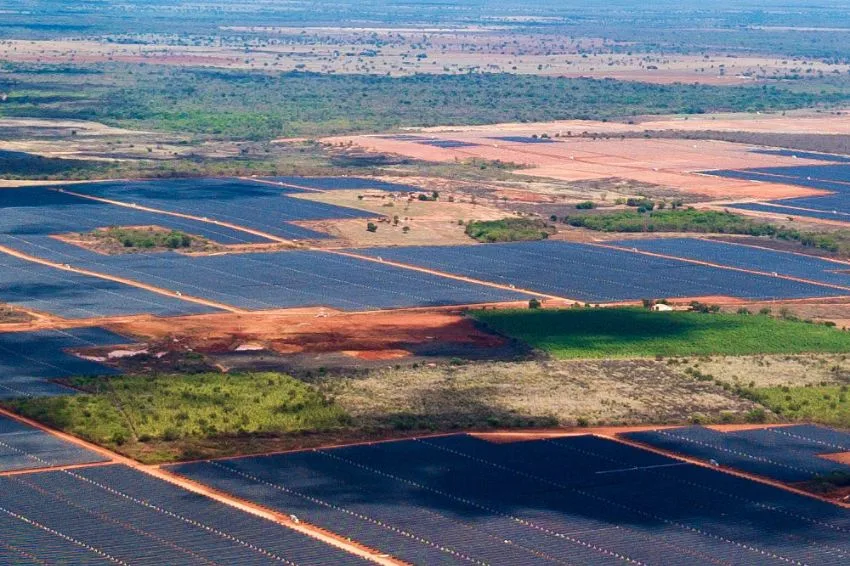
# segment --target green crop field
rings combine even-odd
[[[635,308],[576,308],[559,310],[476,311],[473,317],[499,333],[521,340],[558,358],[580,358],[715,355],[738,355],[780,353],[829,352],[846,352],[850,347],[850,333],[824,326],[797,321],[780,320],[765,316],[684,312],[656,312]]]
[[[103,378],[74,378],[72,384],[88,393],[65,397],[24,399],[8,402],[7,406],[26,416],[94,442],[112,447],[155,441],[173,441],[247,435],[276,435],[290,433],[334,430],[349,422],[345,412],[309,386],[288,376],[275,373],[218,374],[207,373],[192,375],[125,376]]]

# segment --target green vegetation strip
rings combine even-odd
[[[523,218],[507,218],[493,221],[473,221],[468,223],[465,230],[467,235],[481,242],[490,243],[502,242],[531,241],[546,239],[555,230],[543,221]]]
[[[318,136],[360,131],[384,131],[398,127],[546,121],[558,119],[600,119],[651,114],[784,110],[845,103],[850,97],[846,89],[808,91],[777,85],[720,86],[689,84],[656,85],[647,83],[495,73],[459,75],[420,75],[398,78],[366,74],[319,74],[300,72],[277,73],[119,64],[79,65],[74,66],[6,63],[3,81],[9,98],[0,108],[1,116],[96,120],[125,126],[258,140],[289,136]],[[73,93],[61,98],[32,95],[45,92]]]
[[[823,385],[817,386],[756,388],[746,390],[743,394],[747,397],[767,407],[780,416],[794,421],[815,422],[838,427],[850,428],[850,395],[848,391],[848,385]]]
[[[846,233],[825,234],[802,232],[782,226],[756,221],[734,213],[714,211],[702,211],[690,208],[682,210],[658,210],[647,213],[642,213],[630,210],[599,214],[586,214],[564,217],[563,221],[572,226],[606,232],[678,232],[711,233],[758,236],[764,236],[781,240],[798,242],[805,246],[818,248],[833,252],[850,253],[850,234]]]
[[[275,373],[255,373],[233,374],[204,373],[192,375],[123,376],[104,378],[74,378],[71,384],[87,393],[72,396],[15,400],[6,403],[11,409],[23,415],[96,443],[117,446],[132,442],[167,441],[249,435],[274,435],[312,431],[326,431],[340,428],[349,422],[345,412],[306,384],[288,376]]]
[[[781,320],[762,315],[712,314],[693,312],[656,312],[635,308],[575,308],[559,310],[476,311],[472,316],[497,332],[525,342],[558,358],[621,358],[663,356],[781,354],[813,352],[845,352],[850,350],[850,333],[825,326],[797,321]]]

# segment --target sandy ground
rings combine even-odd
[[[407,139],[390,138],[386,136],[353,136],[324,139],[329,144],[353,143],[371,151],[396,154],[431,162],[453,162],[457,160],[484,159],[517,165],[515,173],[536,178],[547,178],[570,182],[617,178],[656,185],[679,192],[718,198],[743,198],[772,199],[825,194],[819,190],[783,184],[781,178],[774,183],[755,182],[709,176],[699,172],[712,170],[823,164],[817,161],[754,153],[751,146],[711,140],[647,139],[639,138],[619,139],[553,138],[553,143],[521,143],[494,139],[506,135],[531,135],[527,124],[523,133],[496,125],[474,131],[431,133],[428,137],[466,142],[477,145],[454,148],[433,147]],[[634,127],[630,125],[604,125],[605,128]],[[533,134],[545,132],[545,125],[541,125]]]
[[[494,220],[511,216],[510,212],[483,204],[471,204],[469,195],[455,192],[441,192],[440,201],[420,201],[405,194],[348,190],[302,194],[301,198],[342,206],[357,208],[385,217],[383,221],[373,220],[379,228],[373,233],[366,230],[367,221],[363,219],[311,221],[295,223],[305,227],[328,233],[333,236],[333,240],[315,242],[318,247],[369,247],[403,245],[451,245],[476,243],[466,235],[464,223],[470,220]]]

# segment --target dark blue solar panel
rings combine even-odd
[[[0,477],[0,546],[13,556],[35,559],[39,563],[93,564],[108,563],[151,565],[237,564],[242,565],[291,564],[318,565],[363,563],[360,559],[299,533],[122,466],[115,465],[65,471]]]
[[[114,226],[150,226],[155,225],[196,235],[227,245],[266,242],[270,240],[249,233],[209,223],[93,201],[41,187],[29,187],[20,189],[5,189],[0,192],[0,234],[25,235],[43,235],[90,231],[99,228]],[[75,189],[70,185],[69,190]]]
[[[795,277],[826,283],[850,287],[850,274],[838,272],[850,270],[850,264],[839,263],[815,257],[742,245],[732,244],[711,240],[692,238],[662,238],[654,239],[626,240],[614,243],[623,246],[633,247],[643,251],[691,259],[735,267]]]
[[[54,314],[67,318],[85,318],[148,313],[161,316],[181,315],[214,312],[215,309],[130,286],[39,264],[0,253],[0,302]]]
[[[797,216],[815,218],[843,222],[850,222],[850,212],[841,212],[835,209],[824,210],[822,211],[801,209],[782,205],[787,201],[776,201],[767,204],[759,203],[737,203],[726,206],[727,208],[754,211],[786,216]],[[828,207],[828,202],[823,200],[830,197],[824,197],[819,200],[819,205]]]
[[[303,191],[262,183],[232,179],[192,179],[98,183],[69,186],[68,190],[85,194],[213,220],[231,223],[286,239],[315,239],[328,237],[327,235],[294,225],[292,221],[375,217],[374,213],[297,198],[291,196]]]
[[[490,138],[493,139],[507,142],[520,143],[534,144],[547,143],[558,143],[554,139],[541,137],[521,136],[501,136]]]
[[[369,189],[396,192],[412,192],[421,190],[414,186],[384,181],[367,177],[293,177],[280,176],[264,178],[266,179],[298,187],[304,187],[321,190],[364,190]]]
[[[74,376],[97,375],[112,375],[117,372],[109,367],[68,354],[66,349],[116,345],[131,342],[128,338],[98,328],[82,328],[67,330],[47,330],[32,332],[8,333],[0,333],[0,398],[60,395],[73,394],[72,390],[50,382],[49,380]]]
[[[450,149],[455,148],[474,147],[480,144],[455,140],[426,140],[424,141],[418,141],[417,143],[434,147]]]
[[[115,256],[102,256],[59,242],[50,242],[48,250],[37,253],[74,266],[135,280],[169,290],[249,309],[262,309],[310,306],[327,306],[348,310],[496,302],[529,299],[527,295],[330,253],[305,251],[189,257],[174,253],[138,254]]]
[[[504,244],[461,246],[377,248],[356,250],[360,253],[506,285],[511,284],[521,289],[591,302],[634,300],[650,297],[686,297],[720,295],[757,299],[840,295],[835,289],[786,280],[654,257],[590,245],[553,241]]]
[[[577,437],[496,445],[465,436],[446,436],[267,456],[173,465],[172,470],[222,490],[306,520],[415,564],[450,563],[528,564],[550,562],[612,565],[623,560],[647,564],[692,564],[790,562],[838,565],[850,557],[850,512],[825,503],[595,437]]]
[[[794,198],[771,201],[772,204],[813,210],[788,210],[760,209],[765,211],[782,213],[841,221],[850,222],[850,164],[843,163],[838,164],[814,166],[807,166],[760,168],[742,170],[710,171],[709,174],[730,178],[789,184],[833,192],[829,195]],[[748,203],[732,205],[732,207],[753,210],[761,210]]]
[[[850,163],[850,156],[811,152],[794,150],[780,149],[776,150],[766,149],[756,149],[751,152],[761,154],[782,156],[787,157],[791,157],[839,163]]]
[[[64,441],[53,435],[6,417],[0,416],[0,472],[39,468],[44,468],[106,461],[104,457],[97,453]]]
[[[796,431],[791,427],[787,429],[783,427],[724,433],[697,426],[663,430],[631,433],[624,435],[634,440],[674,452],[706,460],[714,460],[722,465],[786,482],[799,482],[809,480],[835,472],[850,473],[850,467],[836,462],[819,457],[820,454],[845,450],[837,444],[830,445],[823,440],[826,433],[817,428],[815,433],[806,429]],[[832,440],[850,445],[850,435],[833,433]],[[821,440],[810,437],[814,435],[820,436]]]

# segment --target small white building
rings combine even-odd
[[[664,312],[673,311],[674,309],[670,305],[659,303],[652,305],[652,310],[658,312]]]

